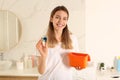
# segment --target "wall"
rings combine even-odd
[[[120,34],[119,36],[120,32],[120,8],[119,10],[120,5],[120,1],[118,0],[86,0],[85,4],[86,6],[85,17],[86,15],[85,19],[86,33],[86,51],[90,53],[92,55],[92,59],[94,59],[94,61],[98,62],[102,62],[102,61],[106,63],[106,66],[112,66],[113,64],[114,57],[120,55]]]
[[[5,58],[7,59],[9,58],[14,59],[18,59],[23,53],[30,54],[35,54],[35,45],[38,40],[39,40],[40,36],[44,33],[47,28],[47,25],[49,18],[50,11],[57,5],[59,4],[60,5],[64,4],[69,9],[70,13],[69,26],[71,31],[77,35],[79,39],[80,44],[80,48],[81,52],[88,52],[91,56],[93,61],[97,62],[101,62],[102,61],[106,63],[108,65],[106,66],[111,66],[113,64],[113,60],[115,56],[119,55],[120,51],[119,50],[120,44],[120,40],[119,36],[120,32],[120,12],[119,8],[120,6],[120,2],[119,0],[80,0],[72,1],[66,0],[67,1],[62,1],[56,0],[58,1],[51,0],[53,1],[39,0],[1,0],[0,3],[0,9],[5,10],[9,10],[15,13],[19,18],[21,22],[23,31],[22,32],[22,37],[20,43],[13,49],[7,52],[6,51]],[[85,16],[85,23],[84,21],[84,15]],[[85,1],[85,5],[84,6],[84,1]],[[85,9],[85,14],[84,12]]]
[[[49,19],[49,16],[52,9],[58,5],[65,5],[68,9],[70,13],[70,18],[68,22],[69,27],[71,32],[72,32],[76,35],[77,35],[79,42],[80,46],[80,50],[81,52],[85,52],[85,35],[84,18],[84,0],[79,0],[73,1],[68,0],[64,1],[56,0],[0,0],[0,9],[3,10],[8,10],[14,13],[15,13],[20,20],[22,25],[22,36],[19,44],[13,49],[9,51],[5,52],[6,53],[4,58],[7,59],[11,59],[15,60],[20,59],[20,58],[24,53],[27,54],[35,54],[36,52],[35,46],[37,42],[45,32],[46,31]]]

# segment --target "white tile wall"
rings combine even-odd
[[[77,0],[73,1],[65,0],[67,1],[53,0],[10,0],[12,1],[6,0],[0,0],[0,9],[3,10],[8,10],[12,12],[18,17],[21,22],[22,26],[22,36],[19,44],[13,49],[5,53],[9,53],[5,56],[7,56],[7,58],[11,58],[13,59],[18,57],[16,56],[20,56],[24,53],[29,54],[34,54],[35,50],[35,47],[36,43],[40,38],[46,31],[48,25],[49,17],[51,10],[58,5],[64,5],[68,8],[70,15],[69,21],[68,24],[71,31],[72,32],[76,35],[78,36],[78,38],[80,46],[80,50],[81,52],[85,52],[85,34],[84,17],[84,0]]]

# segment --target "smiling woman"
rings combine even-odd
[[[38,52],[39,50],[38,63],[38,70],[39,72],[42,76],[39,77],[38,80],[73,80],[73,74],[72,70],[75,68],[76,70],[80,70],[82,69],[78,66],[71,67],[68,62],[69,62],[67,54],[70,52],[78,52],[79,50],[78,41],[76,36],[70,32],[67,24],[69,15],[68,9],[64,6],[57,6],[52,10],[49,21],[48,29],[46,33],[46,36],[47,40],[44,46],[41,39],[40,39],[36,45]]]
[[[21,33],[21,25],[19,20],[13,13],[9,11],[1,10],[0,13],[0,51],[3,52],[9,50],[17,45],[20,39]]]

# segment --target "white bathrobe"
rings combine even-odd
[[[48,51],[48,55],[46,63],[46,70],[44,74],[41,74],[43,75],[39,77],[38,80],[73,80],[73,72],[72,74],[73,69],[72,71],[73,68],[69,66],[69,62],[67,54],[70,52],[79,52],[79,46],[78,46],[79,44],[77,38],[73,35],[70,36],[72,40],[73,49],[72,50],[68,50],[61,48],[61,43],[60,43],[53,48],[49,48]]]

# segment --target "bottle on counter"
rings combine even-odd
[[[18,70],[23,70],[24,69],[24,65],[23,61],[19,60],[20,61],[16,61],[16,66]]]
[[[34,55],[24,55],[24,65],[25,69],[30,68],[32,68],[36,66],[36,56]]]
[[[26,55],[24,55],[24,65],[25,69],[28,68],[28,56]]]
[[[28,59],[27,62],[28,68],[32,68],[32,59],[31,54],[29,57],[28,55]]]
[[[120,72],[120,56],[118,56],[117,59],[117,71]]]

